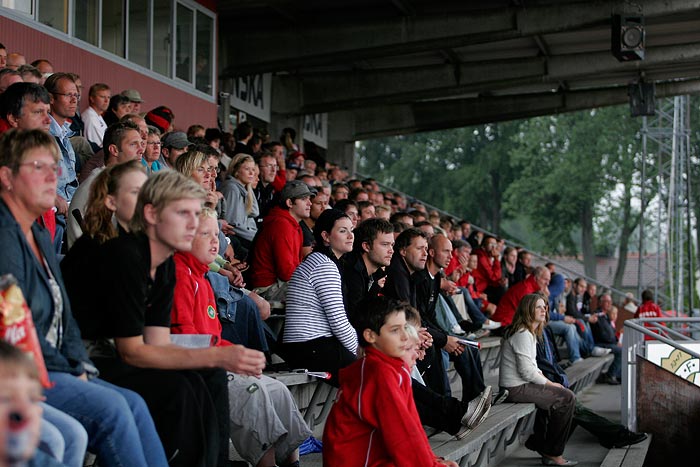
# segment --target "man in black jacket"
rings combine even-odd
[[[344,258],[342,270],[343,290],[346,311],[349,317],[353,316],[355,308],[359,302],[368,296],[376,296],[381,294],[386,275],[385,269],[391,262],[394,244],[393,227],[391,223],[383,219],[373,218],[360,223],[353,232],[355,236],[354,240],[353,251]]]

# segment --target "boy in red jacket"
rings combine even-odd
[[[457,463],[437,458],[431,449],[417,413],[412,393],[410,372],[401,359],[411,346],[406,329],[407,305],[380,296],[367,299],[357,309],[353,322],[365,354],[362,358],[340,371],[340,391],[326,423],[323,438],[323,464],[338,467],[445,467],[457,467]]]

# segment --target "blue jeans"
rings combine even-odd
[[[68,467],[83,467],[88,440],[88,436],[86,431],[78,421],[61,411],[47,404],[42,403],[43,413],[41,430],[40,449],[47,453]]]
[[[55,383],[54,387],[45,391],[46,403],[64,412],[79,421],[88,433],[88,449],[97,455],[99,464],[105,467],[168,467],[164,451],[148,409],[142,398],[135,393],[98,379],[87,382],[67,373],[57,372],[49,372],[50,380]]]
[[[473,325],[483,325],[487,318],[480,309],[478,305],[474,301],[469,292],[467,288],[460,288],[466,304],[468,314],[472,321]]]
[[[549,321],[548,325],[553,332],[555,336],[563,336],[569,351],[569,360],[573,362],[581,359],[580,347],[581,345],[581,339],[574,324],[564,323],[566,322],[560,320],[558,321]]]

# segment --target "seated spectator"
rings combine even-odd
[[[607,372],[601,375],[600,381],[608,384],[615,385],[621,384],[621,345],[618,341],[615,329],[615,325],[617,318],[617,308],[613,306],[612,299],[609,294],[603,294],[600,298],[600,308],[595,312],[598,318],[596,322],[591,324],[591,328],[596,346],[611,350],[614,357],[613,362]]]
[[[576,401],[574,393],[560,384],[547,379],[537,365],[537,342],[541,337],[545,327],[547,310],[546,296],[540,294],[530,294],[523,297],[514,316],[512,325],[507,328],[502,345],[502,356],[499,375],[499,385],[509,391],[508,402],[534,403],[538,409],[534,433],[529,448],[537,451],[542,456],[543,465],[577,465],[576,461],[566,460],[563,456],[564,448],[570,432]]]
[[[117,122],[124,116],[131,113],[131,106],[128,98],[120,94],[116,94],[110,98],[109,105],[106,111],[102,115],[103,119],[108,127]]]
[[[41,73],[34,67],[30,65],[21,65],[17,70],[20,74],[22,78],[23,82],[37,84],[41,84],[43,78]]]
[[[132,388],[144,396],[161,429],[164,443],[179,452],[174,461],[184,465],[224,465],[228,458],[228,442],[229,422],[225,370],[259,376],[266,361],[262,353],[236,346],[191,349],[172,345],[170,338],[170,317],[175,278],[174,264],[171,256],[174,250],[189,251],[196,229],[205,191],[193,181],[174,171],[162,171],[151,176],[140,190],[133,216],[129,224],[131,233],[113,238],[99,247],[96,261],[110,265],[92,279],[82,273],[82,286],[90,286],[90,280],[102,284],[123,284],[106,297],[102,294],[104,305],[91,314],[103,356],[98,360],[101,374],[118,384]],[[73,265],[73,276],[77,278],[81,275],[76,272],[82,261]],[[179,409],[174,413],[170,410],[173,406]]]
[[[158,171],[161,169],[160,163],[158,162],[161,152],[161,147],[160,132],[156,127],[150,126],[148,128],[148,135],[146,143],[146,147],[143,153],[141,161],[146,168],[147,172],[149,175]]]
[[[422,424],[450,433],[458,439],[463,439],[477,426],[486,419],[491,408],[491,392],[487,393],[482,397],[466,402],[450,396],[446,396],[436,393],[426,386],[421,373],[416,364],[418,360],[422,360],[425,356],[425,349],[422,337],[424,333],[420,331],[420,317],[415,309],[406,307],[407,324],[406,329],[409,335],[410,343],[407,347],[407,351],[403,358],[404,362],[410,370],[415,403]],[[500,403],[508,396],[506,391],[494,403]]]
[[[532,256],[531,253],[525,250],[520,250],[518,253],[518,258],[513,276],[513,282],[509,285],[511,286],[523,280],[532,272],[531,261]]]
[[[591,325],[597,322],[598,318],[598,314],[592,312],[590,305],[590,300],[586,298],[585,293],[587,289],[587,284],[585,279],[580,277],[575,279],[573,285],[571,293],[567,296],[566,305],[566,315],[573,317],[576,321],[577,330],[581,338],[581,354],[584,358],[589,356],[600,357],[605,355],[610,352],[595,344],[591,328]]]
[[[368,201],[359,201],[358,204],[359,218],[358,222],[362,223],[361,222],[368,219],[376,217],[374,205]]]
[[[7,62],[6,67],[17,71],[19,67],[26,65],[26,57],[20,53],[14,52],[7,55]],[[0,63],[0,69],[2,66]]]
[[[635,311],[634,318],[659,318],[663,317],[660,307],[654,302],[654,295],[652,291],[647,289],[642,292],[642,303]],[[664,324],[662,323],[644,323],[644,326],[650,329],[655,333],[659,333],[659,330],[653,324]],[[653,340],[653,336],[645,336],[645,340]]]
[[[347,314],[351,319],[359,302],[369,296],[376,296],[381,293],[386,279],[386,273],[385,269],[390,263],[392,258],[394,241],[392,223],[379,219],[370,219],[360,224],[353,230],[354,236],[353,251],[343,257],[343,290]]]
[[[538,266],[530,276],[524,281],[518,283],[509,289],[500,301],[492,318],[500,323],[505,327],[510,325],[514,318],[520,302],[526,295],[540,292],[546,296],[548,286],[550,281],[551,275],[548,269],[542,266]]]
[[[289,391],[283,383],[267,376],[256,377],[229,373],[228,383],[230,424],[230,437],[238,453],[254,466],[265,467],[275,465],[286,466],[299,465],[298,447],[311,433],[299,412]],[[174,254],[176,281],[171,318],[171,331],[175,334],[211,334],[213,346],[230,346],[234,344],[222,338],[222,327],[217,316],[214,292],[205,275],[209,269],[208,264],[214,261],[219,249],[218,238],[218,224],[215,212],[205,207],[199,215],[199,223],[190,252],[179,251]]]
[[[407,212],[403,211],[399,211],[391,215],[390,221],[391,223],[401,222],[405,224],[410,226],[414,226],[414,220],[412,216]]]
[[[270,302],[272,308],[284,308],[287,292],[287,283],[302,259],[302,234],[299,222],[310,215],[311,193],[307,185],[300,181],[292,181],[287,183],[280,194],[280,204],[272,208],[269,214],[264,219],[252,250],[250,274],[250,282],[255,292],[263,298]]]
[[[220,148],[222,136],[222,132],[217,128],[208,128],[205,132],[204,137],[208,145],[209,145],[218,152]]]
[[[5,92],[7,88],[13,84],[23,82],[21,74],[18,71],[7,68],[2,68],[4,69],[0,69],[0,94]]]
[[[7,466],[44,467],[60,467],[65,465],[37,448],[39,444],[42,419],[41,401],[43,397],[37,369],[33,362],[23,352],[4,341],[0,340],[0,431],[3,442],[0,448],[0,465]],[[9,426],[14,420],[18,426]]]
[[[91,86],[89,90],[89,105],[82,115],[84,126],[85,136],[89,142],[93,144],[96,150],[103,146],[103,137],[108,125],[101,115],[108,110],[111,98],[111,91],[108,85],[101,83],[96,83]]]
[[[443,466],[458,467],[455,462],[440,459],[433,453],[421,424],[413,399],[410,380],[404,377],[408,371],[402,359],[405,355],[408,342],[405,305],[380,297],[369,302],[353,320],[360,341],[365,351],[364,357],[341,371],[341,390],[325,424],[323,440],[324,447],[323,451],[324,465],[347,467],[360,465],[425,466]]]
[[[349,194],[348,199],[358,203],[363,201],[368,202],[369,200],[369,196],[368,191],[364,188],[352,188]]]
[[[384,219],[388,221],[390,219],[392,212],[392,207],[386,204],[381,204],[376,206],[375,207],[375,217]]]
[[[571,431],[578,425],[597,437],[599,443],[607,449],[618,448],[636,444],[643,441],[647,438],[647,434],[632,432],[622,425],[614,422],[594,412],[580,403],[577,398],[575,405]],[[547,379],[568,388],[569,382],[565,372],[558,363],[560,359],[554,340],[554,336],[549,328],[545,328],[541,340],[537,340],[537,365]],[[526,447],[536,447],[541,444],[534,436],[525,443]]]
[[[179,156],[173,168],[184,176],[192,179],[205,190],[205,204],[209,207],[216,207],[219,199],[215,191],[212,191],[212,174],[209,163],[207,161],[207,155],[201,151],[199,146],[195,146],[184,154]]]
[[[197,124],[193,124],[188,127],[187,132],[187,137],[188,139],[193,138],[204,138],[206,133],[206,129],[201,125]]]
[[[41,73],[43,78],[42,79],[41,85],[45,85],[45,80],[53,74],[54,70],[53,66],[49,60],[45,59],[38,59],[31,62],[31,65],[38,69]]]
[[[173,168],[178,157],[187,152],[190,142],[184,132],[174,131],[161,136],[161,157],[159,161],[162,167]]]
[[[313,253],[306,258],[293,273],[288,285],[286,315],[283,343],[283,357],[294,368],[306,368],[313,370],[330,372],[331,378],[328,383],[338,387],[338,371],[355,360],[357,348],[357,336],[348,320],[343,301],[342,287],[338,261],[342,255],[351,251],[353,247],[352,225],[350,219],[340,211],[332,209],[322,213],[313,229],[316,242]]]
[[[240,153],[247,154],[252,156],[254,154],[249,145],[248,144],[253,135],[253,127],[248,121],[244,121],[239,123],[234,132],[234,136],[236,140],[236,144],[233,151],[233,155],[236,155]]]
[[[109,167],[132,160],[140,160],[142,153],[141,138],[137,128],[132,122],[118,122],[108,128],[105,134],[103,156],[104,167],[97,167],[81,184],[76,191],[68,209],[69,215],[67,221],[67,240],[69,249],[82,234],[81,222],[87,208],[90,189],[95,179],[105,167]]]
[[[347,199],[349,194],[349,188],[345,183],[341,182],[337,182],[332,185],[331,203],[334,207],[336,203],[340,201],[340,200]]]
[[[256,220],[259,224],[275,203],[276,199],[276,195],[279,196],[279,191],[275,189],[274,181],[275,181],[279,168],[276,158],[271,152],[263,152],[258,161],[258,165],[260,172],[258,185],[254,188],[254,192],[258,205],[259,211],[259,215]]]
[[[348,199],[342,199],[335,203],[334,208],[346,214],[351,220],[353,224],[353,229],[356,228],[359,223],[359,212],[358,208],[357,203]]]
[[[142,108],[144,101],[141,96],[138,90],[134,89],[126,89],[120,93],[128,99],[130,104],[130,113],[141,114]]]
[[[319,217],[328,207],[329,197],[321,191],[317,191],[311,200],[312,202],[309,217],[304,219],[300,222],[302,229],[302,233],[304,237],[302,248],[302,253],[303,257],[308,256],[313,250],[315,243],[313,231],[315,224]],[[312,192],[318,189],[310,186]]]
[[[478,267],[472,272],[478,281],[486,284],[484,291],[487,295],[490,302],[498,306],[499,302],[505,291],[505,281],[502,276],[501,265],[499,258],[498,242],[496,238],[490,235],[484,236],[480,247],[474,250],[479,258]],[[503,326],[508,324],[495,317],[496,320],[503,322]]]
[[[251,155],[241,153],[235,155],[226,174],[226,178],[219,188],[225,200],[226,209],[223,217],[232,227],[236,237],[244,250],[250,250],[254,238],[257,233],[257,224],[255,219],[259,214],[259,208],[253,190],[255,179],[256,165]]]
[[[175,116],[171,109],[165,106],[159,106],[149,111],[145,116],[145,120],[147,124],[157,127],[161,132],[161,136],[171,131]]]
[[[65,292],[61,272],[46,231],[33,221],[53,205],[57,180],[58,150],[53,138],[41,130],[11,130],[0,137],[0,243],[7,249],[0,257],[0,274],[14,274],[30,308],[49,376],[54,386],[46,391],[46,402],[80,421],[89,434],[89,450],[97,454],[98,461],[103,465],[167,466],[166,457],[147,408],[142,399],[131,391],[114,386],[95,377],[96,370],[86,353]]]
[[[518,252],[516,248],[512,247],[506,247],[503,254],[502,263],[502,270],[503,276],[506,280],[506,287],[512,287],[516,283],[515,276],[516,268],[518,260]]]

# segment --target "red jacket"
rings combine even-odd
[[[266,287],[275,283],[278,279],[287,282],[296,268],[302,262],[302,231],[298,221],[293,218],[289,211],[275,205],[264,219],[261,227],[255,239],[255,244],[251,252],[252,256],[251,263],[251,288]]]
[[[371,347],[367,347],[365,357],[340,370],[341,389],[326,422],[323,437],[323,464],[336,467],[437,467],[441,465],[432,451],[420,421],[413,398],[410,373],[400,359],[391,357]]]
[[[524,296],[539,291],[540,288],[536,281],[533,273],[524,280],[517,283],[508,289],[497,305],[497,309],[491,319],[497,322],[501,322],[504,327],[510,325],[517,308],[520,302]]]
[[[483,249],[480,248],[475,251],[478,257],[478,266],[472,273],[478,283],[487,285],[483,288],[490,286],[495,287],[499,287],[502,276],[501,263],[496,259],[488,255]]]
[[[229,342],[221,339],[222,328],[218,317],[214,293],[209,281],[205,278],[205,274],[209,269],[208,265],[202,263],[189,252],[177,252],[174,256],[176,275],[173,306],[171,313],[171,333],[176,334],[212,334],[212,345],[233,345]]]
[[[663,317],[660,307],[652,301],[650,300],[642,303],[638,308],[635,314],[635,318],[648,318]],[[650,329],[654,332],[658,333],[657,329],[652,326],[656,324],[662,325],[664,323],[644,323],[644,326]],[[654,340],[654,338],[650,336],[645,335],[645,340]]]

